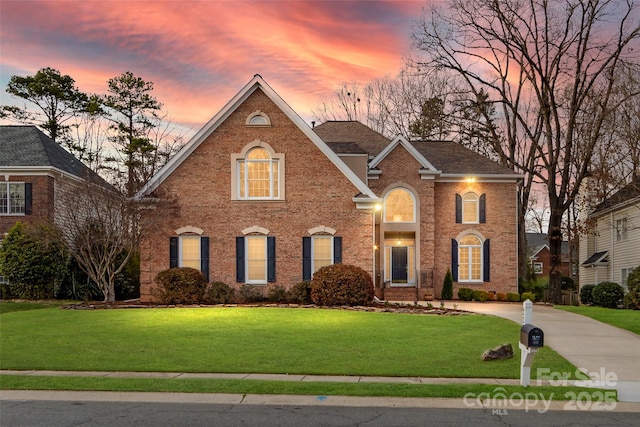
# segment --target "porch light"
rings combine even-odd
[[[474,177],[468,177],[467,176],[466,181],[469,184],[473,184],[476,180],[476,178]]]

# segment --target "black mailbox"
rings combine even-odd
[[[524,345],[529,348],[539,348],[544,346],[544,334],[541,329],[530,324],[526,324],[521,327],[520,342]]]

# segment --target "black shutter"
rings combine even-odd
[[[486,195],[482,194],[479,199],[479,222],[482,223],[486,223]]]
[[[245,282],[245,237],[236,237],[236,282],[241,283]]]
[[[334,253],[333,262],[334,264],[338,264],[342,263],[342,237],[334,237],[333,240],[333,249]]]
[[[276,282],[276,241],[274,236],[268,236],[267,239],[267,282]]]
[[[31,215],[32,213],[32,183],[26,183],[24,184],[25,188],[25,215]]]
[[[462,223],[462,198],[460,194],[456,194],[455,203],[455,213],[456,223]]]
[[[483,246],[483,282],[490,282],[490,239],[485,239]]]
[[[209,237],[200,237],[200,247],[201,267],[201,271],[205,277],[208,283],[209,281]]]
[[[458,281],[458,244],[457,240],[453,239],[452,238],[451,244],[452,242],[451,253],[451,269],[454,283]]]
[[[178,237],[170,237],[170,268],[174,268],[178,267],[179,263]]]
[[[303,264],[302,269],[302,277],[303,281],[311,280],[311,237],[303,237],[302,245],[303,247],[302,255],[303,261],[302,259]]]

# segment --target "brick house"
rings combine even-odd
[[[141,246],[141,301],[151,301],[155,274],[172,266],[188,266],[200,269],[210,281],[221,281],[237,288],[247,283],[263,290],[275,285],[287,287],[308,279],[323,265],[339,262],[360,266],[374,276],[376,293],[380,298],[411,301],[440,295],[443,279],[448,268],[452,268],[456,288],[463,287],[513,293],[517,288],[517,192],[519,175],[455,143],[442,141],[408,141],[400,136],[392,141],[357,122],[328,122],[313,128],[308,126],[258,74],[203,127],[182,150],[163,167],[135,197],[157,202],[153,215],[160,218],[154,231],[146,235]]]
[[[49,222],[57,223],[64,230],[65,213],[67,208],[65,198],[77,191],[78,187],[88,178],[95,180],[110,191],[114,189],[76,158],[34,126],[0,125],[0,240],[18,220],[24,223]]]
[[[527,245],[528,254],[532,269],[536,277],[543,278],[548,281],[550,276],[551,256],[550,250],[548,244],[548,235],[545,233],[526,233]],[[574,281],[577,280],[577,261],[571,261],[570,241],[563,241],[561,245],[561,260],[560,269],[562,276],[571,277]]]

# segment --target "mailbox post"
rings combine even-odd
[[[542,330],[531,324],[532,320],[532,315],[533,303],[527,299],[523,304],[523,316],[519,346],[521,350],[520,384],[524,386],[528,386],[530,382],[530,372],[533,359],[539,348],[544,347],[544,334]]]

